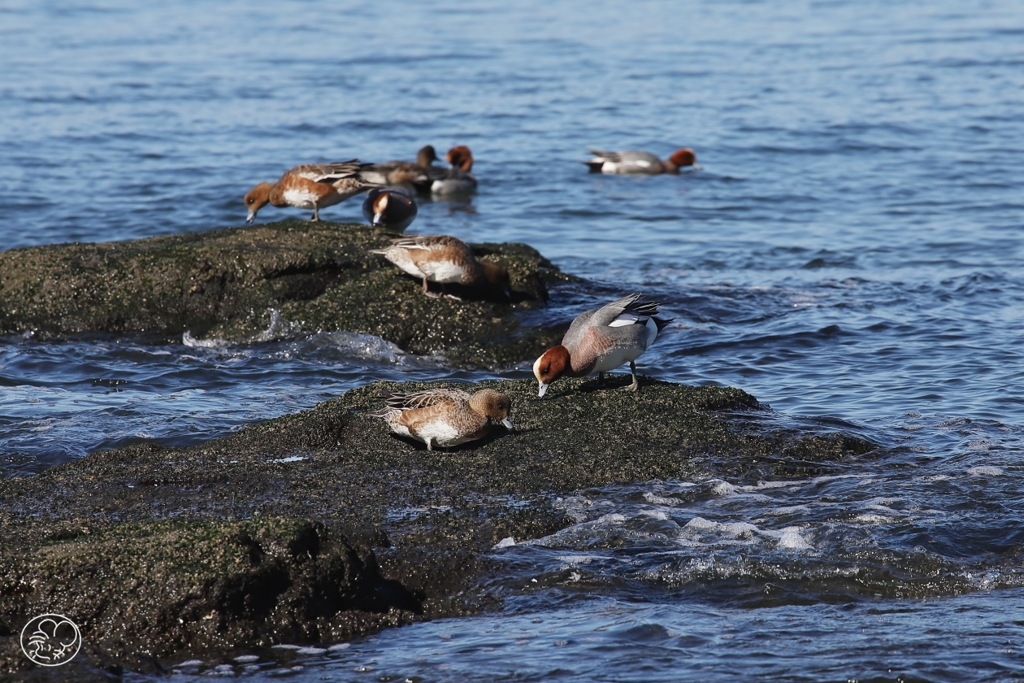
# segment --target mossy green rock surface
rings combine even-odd
[[[341,330],[374,334],[416,354],[442,354],[459,366],[487,366],[513,363],[538,354],[558,335],[551,331],[520,327],[515,312],[544,306],[548,284],[568,278],[536,251],[523,244],[473,244],[478,259],[496,261],[509,271],[513,297],[509,302],[424,297],[419,282],[371,251],[386,246],[394,235],[365,225],[290,220],[271,224],[97,244],[67,244],[16,249],[0,253],[0,333],[33,333],[41,338],[80,333],[148,334],[179,342],[187,331],[194,338],[215,337],[238,343],[262,340],[273,334]]]
[[[560,495],[612,484],[728,475],[732,479],[815,474],[872,451],[875,445],[847,433],[779,430],[774,415],[742,390],[645,381],[639,394],[620,391],[628,376],[612,376],[609,388],[590,391],[582,380],[561,380],[542,401],[535,398],[536,382],[525,380],[481,383],[510,395],[515,432],[497,426],[484,440],[436,452],[391,435],[382,420],[371,416],[389,393],[444,385],[375,383],[301,413],[252,425],[237,433],[189,448],[164,448],[150,444],[97,453],[31,477],[0,481],[0,671],[22,675],[30,668],[17,645],[17,631],[28,618],[47,611],[65,614],[77,622],[85,639],[82,658],[65,674],[74,678],[123,667],[152,671],[202,653],[245,650],[282,642],[330,642],[420,619],[471,614],[499,602],[491,589],[503,568],[492,546],[510,535],[517,541],[545,536],[574,523],[559,502]]]

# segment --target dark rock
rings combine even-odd
[[[419,282],[371,251],[387,245],[392,235],[365,225],[287,220],[279,223],[98,244],[67,244],[17,249],[0,253],[0,333],[35,333],[40,339],[80,333],[146,334],[178,342],[186,331],[196,338],[214,337],[236,342],[262,341],[276,334],[341,330],[374,334],[416,354],[442,353],[452,362],[466,367],[513,363],[539,353],[559,335],[553,331],[520,327],[515,312],[544,306],[549,283],[570,279],[532,248],[521,244],[473,244],[479,258],[498,262],[509,271],[513,295],[511,303],[423,297]]]
[[[873,451],[874,445],[849,433],[779,429],[772,412],[738,389],[681,386],[647,379],[637,395],[615,389],[628,383],[627,374],[609,377],[610,388],[587,392],[581,379],[560,380],[543,400],[535,399],[536,382],[525,380],[482,383],[510,395],[515,432],[499,427],[485,440],[433,453],[392,436],[381,420],[369,416],[390,392],[435,385],[374,383],[303,412],[249,426],[238,433],[185,449],[144,444],[98,453],[30,477],[0,481],[0,610],[8,635],[0,634],[0,672],[24,672],[31,666],[18,650],[16,631],[31,617],[48,611],[66,614],[79,624],[85,641],[81,660],[102,671],[119,666],[151,673],[198,654],[260,647],[281,642],[332,642],[417,620],[472,614],[498,604],[501,595],[486,587],[503,569],[489,551],[502,538],[528,539],[548,535],[573,523],[554,501],[561,494],[622,482],[728,475],[740,479],[822,471]]]

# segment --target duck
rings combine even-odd
[[[391,161],[378,164],[368,165],[361,169],[359,174],[364,180],[377,183],[381,185],[410,187],[417,190],[429,192],[432,183],[436,180],[443,179],[447,174],[447,169],[433,165],[433,161],[439,161],[435,148],[431,145],[427,145],[418,150],[416,162],[400,161]]]
[[[374,250],[370,253],[381,255],[407,273],[422,280],[423,294],[435,298],[441,295],[429,291],[428,282],[436,282],[440,284],[458,284],[482,297],[499,297],[504,300],[512,298],[508,271],[498,264],[486,261],[479,261],[469,245],[455,237],[446,235],[424,235],[394,239],[386,249]]]
[[[431,186],[431,193],[439,195],[464,194],[473,191],[477,186],[477,180],[471,171],[473,164],[473,157],[469,148],[463,144],[450,148],[445,157],[451,167],[443,178],[434,180]]]
[[[642,294],[634,293],[600,307],[586,311],[574,319],[560,344],[547,349],[534,363],[533,372],[539,383],[539,397],[543,397],[551,384],[562,376],[581,377],[597,372],[599,385],[603,383],[603,374],[629,361],[632,383],[624,389],[636,392],[639,387],[635,362],[654,342],[660,332],[671,320],[657,317],[659,303],[642,300]]]
[[[697,165],[695,153],[691,148],[682,148],[677,150],[664,161],[650,152],[630,150],[617,152],[609,152],[592,149],[588,150],[595,156],[591,160],[583,163],[587,165],[592,173],[619,174],[638,174],[653,175],[665,173],[678,175],[680,168]]]
[[[492,421],[499,423],[511,431],[514,427],[509,417],[511,406],[508,396],[493,389],[482,389],[472,394],[458,389],[436,388],[418,392],[393,394],[386,399],[386,408],[373,415],[384,419],[393,432],[425,442],[428,451],[432,451],[434,445],[441,447],[450,447],[482,438],[489,432]]]
[[[292,207],[313,210],[312,221],[320,221],[319,209],[336,204],[379,185],[359,178],[358,173],[363,164],[357,158],[341,162],[299,165],[287,170],[276,183],[263,182],[256,185],[243,198],[248,211],[246,223],[250,224],[254,221],[259,210],[268,203],[276,207]]]
[[[382,227],[396,231],[402,231],[410,225],[417,215],[418,208],[410,190],[399,186],[386,186],[371,189],[364,200],[362,207],[363,215],[370,224],[376,227]]]

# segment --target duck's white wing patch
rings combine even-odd
[[[618,327],[631,325],[646,321],[647,318],[630,313],[622,313],[607,325],[610,327]]]

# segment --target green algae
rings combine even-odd
[[[146,443],[98,453],[27,478],[0,481],[0,538],[0,628],[0,671],[26,671],[14,633],[26,619],[45,610],[67,614],[78,622],[87,641],[85,660],[99,667],[156,671],[169,659],[284,642],[331,642],[410,621],[475,613],[497,603],[481,586],[502,569],[488,551],[502,538],[529,539],[547,535],[574,523],[554,501],[560,496],[609,484],[728,475],[732,480],[812,474],[873,454],[876,445],[844,432],[778,429],[771,411],[740,389],[684,386],[644,378],[640,393],[622,392],[629,375],[612,375],[606,388],[594,390],[582,379],[563,379],[541,400],[531,379],[482,382],[511,396],[514,432],[498,427],[482,441],[428,453],[424,446],[392,435],[381,420],[370,416],[393,391],[412,391],[451,383],[374,383],[353,390],[304,412],[250,425],[236,433],[189,448],[166,448]]]
[[[289,220],[276,223],[98,244],[68,244],[16,249],[0,253],[0,333],[32,333],[42,339],[81,333],[145,334],[176,342],[187,332],[194,338],[215,338],[242,343],[268,339],[274,311],[288,333],[344,330],[379,336],[414,354],[443,354],[455,365],[481,367],[507,365],[539,353],[558,336],[553,330],[521,328],[516,313],[544,306],[549,284],[570,279],[532,248],[521,244],[474,244],[480,258],[497,262],[509,271],[513,296],[510,302],[424,297],[418,282],[370,251],[386,246],[394,235],[366,225]]]

